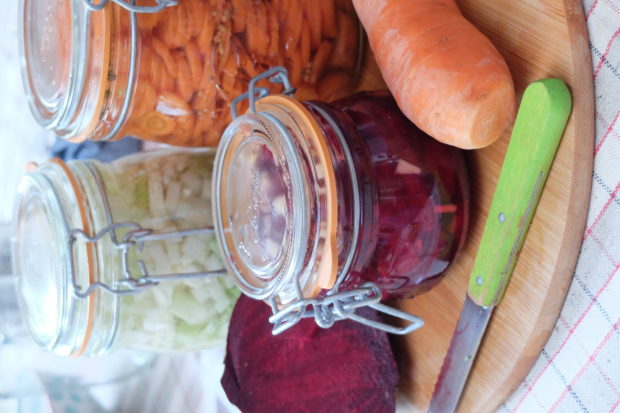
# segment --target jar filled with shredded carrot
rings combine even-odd
[[[230,104],[232,99],[246,90],[251,79],[269,67],[282,66],[287,68],[301,98],[331,100],[347,95],[354,88],[361,56],[361,29],[349,0],[107,0],[96,2],[89,0],[20,0],[22,73],[31,110],[39,123],[59,136],[72,141],[117,139],[127,135],[179,146],[216,146],[223,130],[231,119]]]

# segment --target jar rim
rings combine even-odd
[[[256,101],[257,111],[247,113],[233,120],[222,136],[214,165],[212,201],[216,234],[228,268],[238,286],[248,295],[257,299],[277,299],[282,303],[290,302],[301,295],[309,297],[315,296],[323,289],[330,289],[335,282],[337,267],[336,237],[337,225],[337,213],[335,176],[327,145],[322,138],[319,125],[309,112],[297,101],[284,95],[271,95]],[[234,211],[235,206],[229,200],[231,191],[246,193],[251,190],[250,184],[240,176],[256,173],[255,164],[236,166],[232,161],[239,152],[244,140],[251,139],[256,130],[265,136],[272,154],[278,152],[277,170],[285,177],[287,206],[285,241],[278,246],[286,252],[281,262],[266,274],[261,274],[243,262],[252,257],[242,250],[231,234],[235,224],[243,219],[243,208]],[[261,194],[257,194],[259,204],[270,203]],[[312,151],[302,147],[307,144],[312,146]],[[309,183],[317,186],[309,189]]]
[[[66,137],[73,141],[83,141],[95,130],[103,107],[108,71],[110,47],[111,8],[105,7],[100,11],[92,12],[87,8],[82,0],[63,0],[51,2],[40,0],[20,0],[19,52],[21,57],[22,82],[30,110],[37,122],[46,129],[54,131],[59,137]],[[99,58],[94,52],[95,48],[103,52]],[[49,20],[60,20],[61,24],[52,24]],[[88,115],[80,118],[82,112]]]
[[[86,271],[78,271],[72,274],[75,269],[71,263],[70,245],[71,231],[75,226],[89,232],[89,223],[84,199],[75,179],[66,164],[57,158],[41,166],[47,168],[53,168],[65,178],[77,205],[73,205],[78,212],[72,217],[66,210],[66,206],[61,200],[61,189],[51,177],[36,170],[25,175],[20,182],[16,203],[13,234],[14,234],[13,257],[14,273],[17,278],[18,298],[27,325],[32,337],[38,345],[52,351],[69,348],[71,356],[79,356],[85,352],[92,332],[93,318],[95,301],[93,296],[87,298],[85,323],[83,328],[75,328],[73,313],[77,302],[73,294],[72,278],[75,274],[75,282],[81,285],[94,282],[94,261],[92,248],[88,243],[80,253],[86,253]],[[48,236],[38,237],[42,233]]]

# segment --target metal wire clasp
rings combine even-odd
[[[115,223],[113,217],[105,187],[101,176],[95,167],[89,163],[85,163],[94,178],[98,188],[102,195],[103,207],[107,222],[106,226],[95,234],[91,235],[80,229],[68,229],[69,236],[68,240],[69,264],[73,293],[78,298],[86,298],[98,288],[115,295],[135,294],[145,288],[153,287],[164,281],[192,278],[199,278],[226,275],[227,271],[223,268],[218,270],[201,272],[162,274],[151,275],[143,260],[137,260],[139,275],[135,276],[130,270],[129,251],[135,248],[138,252],[142,251],[146,242],[150,242],[183,237],[214,233],[214,227],[205,227],[181,231],[165,232],[156,232],[151,229],[146,229],[137,223],[131,221]],[[93,282],[85,288],[78,284],[74,255],[74,248],[77,241],[81,239],[88,243],[95,243],[109,234],[113,246],[120,251],[121,268],[124,278],[116,280],[113,286],[97,281]],[[119,241],[116,230],[128,230]]]
[[[262,80],[267,79],[272,83],[277,84],[282,84],[284,88],[282,94],[292,96],[293,96],[297,88],[293,88],[288,77],[288,73],[287,69],[281,66],[276,66],[256,76],[250,80],[248,87],[248,91],[238,96],[231,101],[232,118],[235,119],[238,117],[237,105],[242,101],[248,99],[249,101],[249,109],[250,113],[256,113],[256,108],[255,104],[257,100],[266,96],[270,93],[269,88],[263,87],[258,87],[257,83]]]
[[[104,8],[111,1],[115,3],[129,11],[136,13],[154,13],[162,11],[164,8],[177,5],[178,0],[154,0],[155,6],[139,6],[135,5],[135,0],[123,1],[125,0],[83,0],[83,2],[88,9],[92,11],[98,11]]]
[[[69,232],[69,239],[68,243],[70,268],[74,296],[81,298],[87,298],[95,289],[100,288],[112,294],[121,295],[136,293],[145,288],[153,287],[164,281],[191,278],[198,278],[225,275],[226,269],[202,272],[180,273],[151,275],[143,260],[138,260],[139,276],[134,276],[130,270],[129,253],[132,248],[136,248],[140,253],[143,249],[145,242],[177,238],[202,234],[212,234],[215,230],[210,227],[163,233],[158,233],[149,229],[145,229],[135,222],[124,222],[109,225],[92,236],[79,229],[74,229]],[[121,266],[123,277],[112,286],[97,281],[84,288],[78,284],[75,267],[74,252],[75,243],[81,238],[90,243],[95,243],[108,234],[110,235],[112,243],[116,249],[120,250],[121,256]],[[121,229],[129,229],[124,235],[121,242],[117,239],[116,231]]]
[[[275,325],[271,332],[276,335],[295,325],[303,318],[314,318],[317,325],[323,328],[329,328],[337,321],[347,319],[393,334],[402,335],[407,334],[423,326],[424,322],[421,318],[411,314],[380,303],[381,297],[381,290],[377,285],[371,282],[367,282],[356,289],[336,293],[322,297],[310,298],[300,298],[279,310],[274,298],[271,302],[273,314],[268,320]],[[370,307],[377,311],[405,321],[410,324],[400,327],[363,317],[354,311],[363,307]]]

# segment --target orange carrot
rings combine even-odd
[[[323,74],[327,61],[331,53],[333,46],[331,42],[327,41],[323,41],[318,48],[313,59],[309,76],[309,82],[313,84],[317,82],[318,78],[319,80]]]
[[[242,33],[245,29],[246,23],[248,10],[248,6],[246,0],[232,0],[233,12],[233,33]]]
[[[320,99],[326,102],[331,102],[335,100],[346,96],[348,91],[351,90],[352,77],[349,72],[341,70],[334,71],[331,71],[322,78],[317,91]]]
[[[188,18],[188,22],[189,34],[191,38],[196,37],[200,35],[204,23],[205,15],[207,12],[205,3],[201,0],[184,0],[176,6],[180,6],[184,3],[186,3],[186,7]]]
[[[358,45],[359,27],[357,22],[348,14],[339,10],[336,13],[336,19],[338,30],[338,35],[334,41],[334,47],[328,64],[332,67],[345,68],[350,68],[354,66],[358,50]]]
[[[295,49],[297,50],[293,50],[289,58],[287,58],[287,67],[289,70],[289,77],[292,85],[299,85],[301,81],[303,68],[299,49]]]
[[[305,63],[310,62],[311,46],[311,34],[309,25],[306,21],[303,26],[299,42],[299,49],[301,57],[301,61]]]
[[[269,46],[267,56],[271,58],[275,58],[279,52],[279,44],[280,40],[279,35],[279,26],[278,19],[277,15],[278,11],[272,8],[268,8],[267,11],[268,20],[269,42]]]
[[[197,43],[199,48],[203,53],[207,53],[210,49],[212,45],[213,38],[215,30],[215,23],[213,17],[210,13],[206,12],[204,18],[202,30],[197,39]]]
[[[190,66],[185,54],[182,50],[176,50],[173,55],[177,64],[178,72],[176,80],[177,84],[177,89],[180,96],[186,101],[190,101],[193,95],[194,89],[194,85],[196,85],[192,83],[192,74]]]
[[[166,7],[161,13],[160,22],[154,31],[161,40],[170,48],[182,47],[186,42],[190,40],[189,31],[187,28],[188,21],[186,12],[184,7]]]
[[[201,55],[197,45],[195,41],[193,39],[185,45],[184,50],[189,63],[192,75],[192,84],[196,87],[200,82],[202,74],[202,68]]]
[[[148,114],[154,110],[157,104],[157,92],[151,83],[147,81],[142,81],[139,86],[138,90],[141,92],[138,98],[133,100],[132,116],[143,117]]]
[[[267,13],[263,2],[259,2],[254,5],[252,10],[248,11],[248,20],[246,28],[247,38],[249,50],[252,55],[262,56],[266,56],[269,48],[268,27]]]
[[[168,46],[158,39],[154,37],[152,40],[153,51],[162,59],[168,73],[171,77],[176,77],[177,73],[177,66]]]
[[[315,50],[318,48],[321,42],[321,13],[320,6],[314,1],[302,1],[304,8],[304,14],[306,18],[308,24],[310,28],[311,36],[311,41],[312,49]]]
[[[465,149],[472,149],[487,146],[497,140],[514,119],[516,103],[512,78],[505,61],[488,38],[463,17],[454,0],[418,0],[412,1],[352,0],[368,36],[370,44],[384,79],[404,114],[420,128],[439,141]]]
[[[285,39],[284,46],[285,50],[290,57],[290,51],[296,48],[301,34],[301,29],[303,22],[303,9],[294,3],[289,6],[289,12],[284,21],[284,31],[281,33]]]
[[[156,90],[160,93],[171,91],[174,86],[174,80],[168,72],[162,59],[157,55],[153,53],[153,60],[151,77],[151,81]]]
[[[338,35],[336,21],[334,4],[333,0],[319,0],[319,3],[321,12],[322,30],[326,37],[330,38],[334,38]]]
[[[165,115],[158,112],[152,112],[140,121],[140,125],[143,129],[146,134],[145,136],[156,136],[156,137],[170,134],[174,132],[176,128],[176,122],[174,118]]]

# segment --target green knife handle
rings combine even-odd
[[[558,79],[543,79],[530,84],[525,91],[519,108],[509,144],[504,160],[469,281],[468,293],[471,299],[479,305],[486,307],[495,305],[501,301],[525,238],[530,223],[570,113],[572,102],[570,93],[565,83]]]

